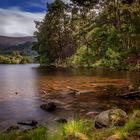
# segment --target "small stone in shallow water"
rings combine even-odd
[[[10,126],[7,130],[8,131],[19,130],[21,128],[17,125],[12,125],[14,126]]]
[[[133,85],[129,85],[128,88],[129,91],[134,91],[135,89]]]
[[[85,112],[85,109],[81,109],[80,112]]]
[[[41,90],[41,93],[44,94],[48,94],[48,92],[44,90]]]
[[[91,111],[93,112],[90,112],[86,113],[86,117],[89,117],[94,119],[99,113],[100,112]]]
[[[55,103],[51,102],[45,104],[43,104],[39,107],[42,108],[42,109],[47,111],[50,112],[55,111],[56,110],[56,106]]]
[[[32,126],[36,126],[38,123],[38,122],[34,120],[31,122]]]
[[[60,123],[64,124],[62,123],[67,123],[67,120],[63,118],[58,118],[60,119],[55,119],[56,122]]]

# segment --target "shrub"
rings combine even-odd
[[[95,62],[95,56],[94,51],[90,48],[89,47],[87,52],[87,47],[82,45],[77,49],[77,50],[75,54],[71,57],[67,59],[68,64],[76,65],[81,66],[89,66]]]
[[[79,133],[88,134],[91,128],[92,128],[91,124],[93,124],[85,120],[81,119],[82,120],[72,120],[66,124],[65,124],[62,126],[63,134],[66,135],[74,133]]]

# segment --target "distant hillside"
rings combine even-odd
[[[32,46],[33,42],[36,42],[37,41],[35,37],[31,36],[27,37],[12,37],[0,36],[0,54],[4,55],[9,54],[13,53],[11,52],[17,51],[22,55],[37,55],[37,52],[33,50],[32,51]]]
[[[32,36],[22,37],[14,37],[0,36],[0,44],[3,45],[16,45],[23,44],[27,42],[36,42],[36,38]]]

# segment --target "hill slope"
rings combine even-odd
[[[36,42],[36,38],[32,36],[22,37],[14,37],[0,36],[0,44],[3,45],[16,45],[23,44],[27,42]]]
[[[21,55],[25,55],[32,56],[37,54],[35,50],[34,52],[32,49],[32,45],[34,41],[35,42],[37,41],[35,37],[31,36],[27,37],[12,37],[0,36],[0,54],[5,55],[10,54],[15,51],[18,51]]]

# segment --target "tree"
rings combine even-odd
[[[37,47],[35,48],[39,51],[40,57],[40,63],[42,64],[46,63],[47,64],[55,63],[53,62],[63,59],[67,56],[71,55],[72,52],[73,54],[74,47],[76,43],[76,41],[72,34],[71,26],[71,17],[70,12],[69,14],[70,7],[60,0],[56,0],[55,2],[51,4],[47,4],[48,10],[48,11],[43,22],[39,23],[36,24],[38,31],[34,34],[36,35],[38,39],[38,43],[34,45]],[[71,51],[70,49],[71,47]]]

